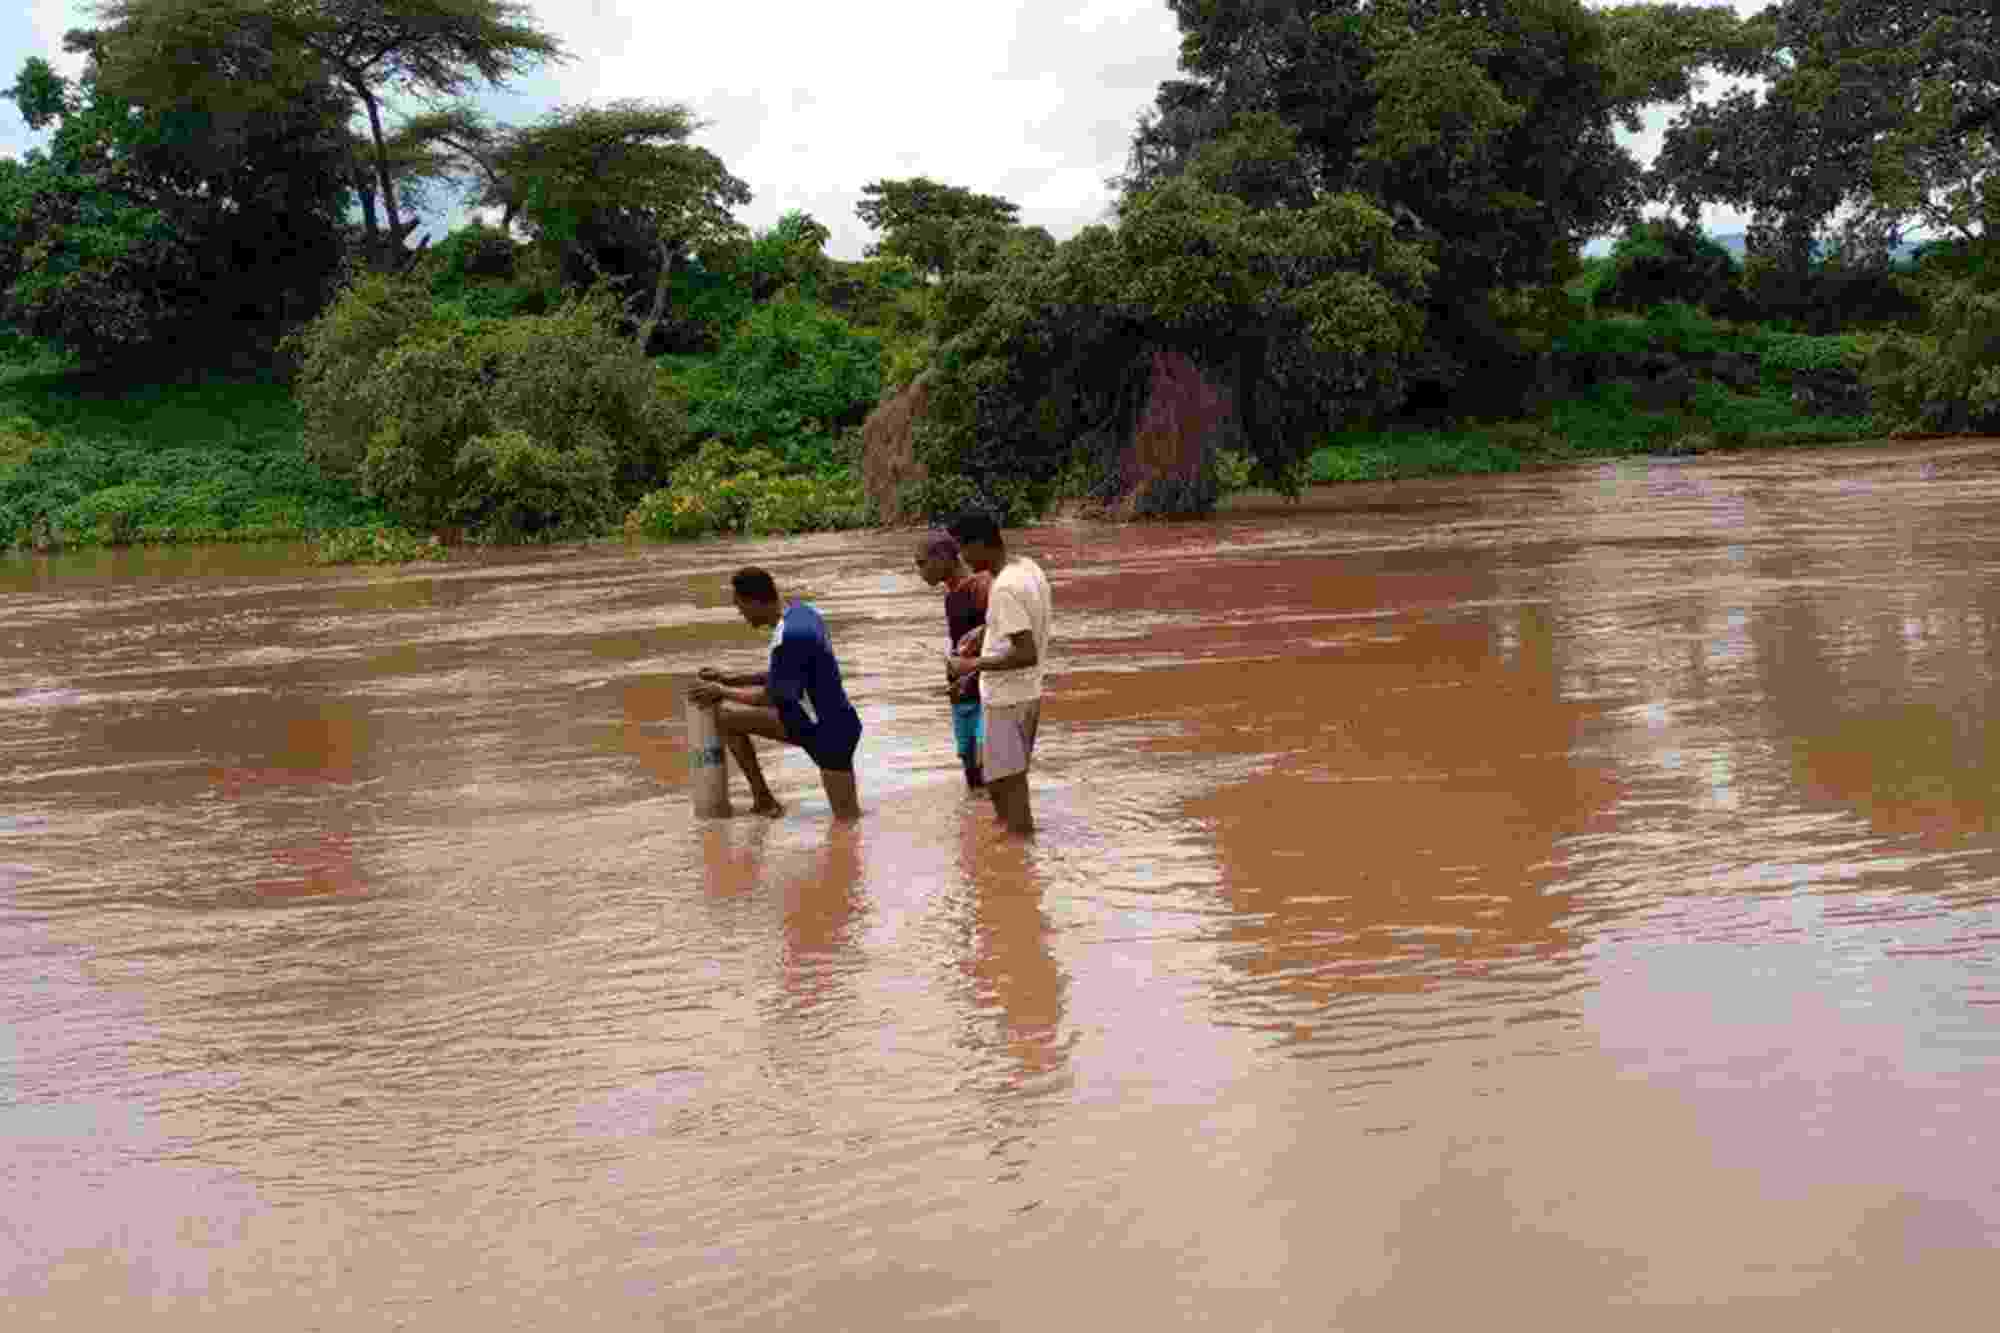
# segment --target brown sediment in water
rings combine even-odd
[[[1011,536],[1054,580],[1058,642],[1033,786],[1041,832],[1023,845],[962,789],[928,642],[942,617],[893,532],[683,547],[500,553],[412,571],[313,570],[295,550],[78,553],[0,564],[0,1001],[12,1047],[0,1117],[0,1309],[64,1326],[140,1309],[148,1328],[619,1323],[745,1328],[1200,1320],[1228,1327],[1406,1329],[1493,1318],[1494,1293],[1529,1291],[1544,1323],[1766,1329],[1871,1326],[1922,1308],[1978,1308],[2000,1222],[1985,1135],[2000,1088],[2000,846],[1988,732],[2000,619],[2000,454],[1958,441],[1345,488],[1196,524],[1054,524]],[[861,825],[837,827],[798,755],[768,758],[787,819],[695,822],[686,813],[680,697],[700,665],[755,666],[766,645],[727,605],[727,572],[752,560],[823,609],[864,722]]]

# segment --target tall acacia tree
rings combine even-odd
[[[666,315],[673,274],[692,253],[739,243],[748,233],[731,211],[750,201],[750,190],[714,153],[689,141],[704,125],[685,104],[624,99],[599,106],[561,106],[533,125],[490,130],[469,122],[441,129],[475,164],[487,183],[477,202],[502,209],[509,222],[517,218],[559,259],[566,281],[576,286],[607,279],[618,284],[638,343],[648,348]]]
[[[903,258],[924,275],[941,279],[952,273],[962,238],[995,227],[1009,229],[1017,223],[1020,206],[1006,199],[920,177],[875,180],[862,188],[863,200],[855,209],[859,218],[882,237],[866,251],[869,256]]]
[[[548,61],[566,58],[560,42],[534,22],[531,6],[518,0],[100,0],[95,9],[118,56],[106,77],[119,91],[143,100],[147,90],[167,89],[182,94],[192,85],[215,82],[214,73],[185,57],[189,44],[243,28],[271,34],[271,44],[297,59],[314,61],[324,78],[350,96],[366,124],[365,148],[374,190],[359,191],[371,259],[384,266],[398,265],[417,219],[405,216],[397,187],[408,157],[386,117],[391,99],[400,96],[433,102],[460,98],[481,84],[498,87]],[[235,88],[237,97],[252,100],[269,96],[259,88]]]

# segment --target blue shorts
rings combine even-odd
[[[810,756],[820,769],[838,772],[853,771],[853,760],[861,735],[862,727],[858,715],[851,714],[844,718],[826,718],[802,730],[787,725],[787,736]]]
[[[974,699],[954,701],[952,705],[953,727],[958,753],[963,763],[970,765],[978,762],[980,745],[984,735],[981,700]]]

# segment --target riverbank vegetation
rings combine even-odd
[[[0,169],[0,546],[313,536],[325,559],[428,559],[450,542],[785,533],[918,518],[977,503],[1018,522],[1065,502],[1123,515],[1204,513],[1228,490],[1524,467],[1614,456],[2000,429],[2000,271],[1991,264],[2000,195],[2000,23],[1983,4],[1787,0],[1748,20],[1725,9],[1516,0],[1503,5],[1180,6],[1183,69],[1139,120],[1111,219],[1059,243],[1006,199],[920,177],[869,182],[857,211],[878,241],[860,262],[826,255],[827,228],[802,212],[754,234],[734,218],[750,190],[697,141],[702,126],[682,104],[643,101],[560,108],[527,125],[496,125],[456,98],[565,53],[522,4],[467,0],[445,21],[405,0],[334,6],[249,0],[118,0],[68,42],[87,62],[75,80],[31,59],[7,96],[49,144]],[[1647,107],[1680,103],[1658,159],[1645,169],[1612,137]],[[1675,216],[1715,202],[1753,216],[1741,259]],[[486,217],[428,245],[415,235],[422,208],[456,191]],[[1764,78],[1765,97],[1687,100],[1703,70]],[[389,115],[392,87],[429,95],[420,115]],[[1581,243],[1616,235],[1611,254],[1585,260]],[[352,59],[362,28],[383,56]]]

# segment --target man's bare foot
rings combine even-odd
[[[782,816],[784,812],[784,808],[773,796],[753,801],[749,813],[763,816],[769,818],[776,818]]]

